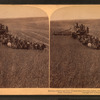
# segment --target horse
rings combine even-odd
[[[29,49],[33,49],[33,44],[34,43],[30,42]]]
[[[39,49],[39,44],[38,43],[34,43],[33,46],[33,47],[35,50]]]
[[[11,46],[11,48],[16,49],[17,49],[17,44],[16,43],[12,43]]]
[[[93,49],[97,49],[97,45],[93,43],[92,46]]]
[[[77,34],[74,32],[73,31],[72,36],[75,40],[77,38]]]
[[[45,50],[43,49],[47,47],[45,46],[47,45],[43,44],[34,43],[33,46],[35,50]]]
[[[44,50],[45,47],[46,49],[46,45],[44,44],[40,45],[39,46],[39,50]]]
[[[78,40],[80,40],[81,36],[79,35],[77,35]]]
[[[98,49],[98,46],[96,44],[92,43],[88,43],[87,45],[89,48]]]
[[[22,42],[17,41],[16,43],[17,49],[24,49],[23,46],[24,45],[20,43]]]
[[[2,44],[5,44],[3,45],[7,44],[8,41],[7,38],[3,38],[2,40]]]
[[[30,49],[30,42],[28,40],[27,42],[26,46],[27,44],[27,49]]]

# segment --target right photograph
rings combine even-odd
[[[50,30],[50,87],[53,88],[100,88],[100,11],[100,7],[94,7],[76,6],[72,6],[74,7],[69,7],[61,8],[57,10],[51,15]]]

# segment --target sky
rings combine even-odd
[[[0,18],[17,18],[32,17],[47,17],[47,15],[50,19],[51,20],[65,20],[80,19],[100,19],[100,5],[0,5]]]
[[[23,6],[0,6],[0,18],[19,18],[32,17],[47,17],[47,14],[42,10],[40,8],[34,7],[30,6],[32,7],[29,7],[25,6],[27,7]]]
[[[55,10],[51,16],[51,20],[67,20],[82,19],[100,19],[100,6],[74,6],[70,7],[63,7],[59,9]]]

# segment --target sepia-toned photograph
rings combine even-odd
[[[35,7],[21,6],[12,6],[8,5],[10,6],[0,6],[0,88],[48,88],[49,86],[49,21],[48,16],[44,11],[39,8]]]
[[[100,60],[99,62],[100,54],[100,5],[0,5],[0,95],[99,95],[100,93]]]
[[[50,26],[50,59],[51,57],[50,66],[50,87],[53,88],[100,88],[100,12],[99,7],[81,7],[75,6],[77,7],[64,7],[56,10],[51,16],[50,21],[51,19]]]

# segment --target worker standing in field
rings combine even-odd
[[[83,24],[80,25],[80,30],[83,31]]]
[[[79,27],[77,22],[75,26],[77,29]]]
[[[8,26],[6,26],[6,32],[8,32]]]
[[[78,23],[75,23],[74,28],[75,33],[78,33],[79,29],[79,27]]]
[[[2,25],[2,29],[4,29],[4,25]]]
[[[0,31],[2,28],[2,24],[0,24]]]
[[[88,34],[89,32],[89,28],[88,26],[86,30],[87,32]]]

